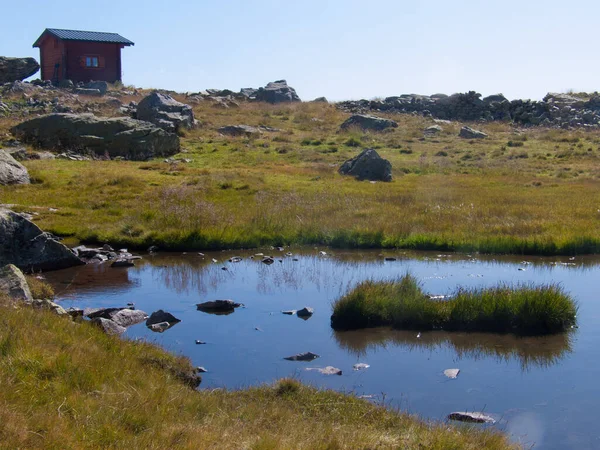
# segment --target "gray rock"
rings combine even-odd
[[[485,133],[466,126],[465,126],[460,129],[459,135],[461,138],[470,139],[482,139],[487,137],[488,135]]]
[[[152,313],[146,321],[146,326],[150,327],[157,324],[161,323],[166,322],[171,326],[182,321],[175,317],[171,314],[161,309]]]
[[[311,352],[306,352],[304,353],[303,353],[283,358],[290,361],[311,361],[320,357],[318,355]]]
[[[496,420],[490,416],[480,412],[454,412],[448,415],[448,419],[458,421],[472,423],[490,423],[492,424],[496,422]]]
[[[361,370],[365,370],[369,368],[370,366],[369,364],[363,363],[358,363],[353,365],[353,370],[357,371]]]
[[[99,92],[100,95],[105,95],[107,92],[109,87],[107,82],[105,81],[91,81],[89,82],[84,84],[83,88],[88,89],[100,91]]]
[[[460,373],[460,369],[448,369],[444,370],[444,375],[449,378],[451,379],[455,379],[457,378],[459,373]]]
[[[236,308],[243,306],[243,304],[232,301],[233,300],[218,300],[201,303],[196,305],[199,311],[214,313],[227,313],[234,312]]]
[[[0,210],[0,265],[13,264],[25,271],[56,270],[84,264],[70,249],[54,239],[52,235],[43,232],[34,224],[20,215],[8,210]]]
[[[234,126],[225,126],[218,129],[217,131],[222,134],[232,136],[244,136],[248,137],[257,136],[261,134],[261,132],[258,128],[246,125],[236,125]]]
[[[36,60],[30,57],[20,58],[4,57],[0,56],[0,84],[23,80],[33,75],[38,71],[40,67]]]
[[[114,118],[102,118],[89,114],[50,114],[26,121],[12,128],[11,132],[22,141],[47,149],[63,149],[71,151],[89,151],[101,156],[120,157],[132,160],[144,160],[159,156],[171,156],[180,150],[179,136],[169,133],[147,122],[122,117]]]
[[[269,256],[262,258],[261,262],[267,265],[273,264],[274,263],[274,259],[271,257]]]
[[[30,178],[27,169],[10,155],[10,154],[2,149],[0,149],[0,185],[25,184],[30,184]]]
[[[168,132],[176,132],[181,128],[185,128],[190,129],[195,127],[196,123],[194,117],[192,108],[190,106],[177,101],[169,95],[154,92],[140,101],[137,106],[136,115],[137,119],[150,122]]]
[[[342,374],[342,370],[334,367],[332,366],[327,366],[323,368],[308,368],[305,370],[310,371],[317,371],[325,375],[337,375],[341,376]]]
[[[269,83],[263,88],[259,88],[254,94],[255,101],[262,101],[274,104],[290,102],[299,102],[301,101],[295,90],[287,84],[286,80],[281,80]]]
[[[119,335],[125,332],[126,328],[121,326],[109,319],[101,317],[97,317],[89,321],[93,324],[99,327],[107,334],[115,335]]]
[[[355,177],[359,180],[382,181],[388,182],[392,181],[392,167],[390,162],[380,157],[378,153],[373,149],[365,149],[357,156],[343,163],[338,172],[343,175],[350,175]]]
[[[369,115],[356,114],[347,119],[340,127],[341,130],[347,130],[354,127],[359,128],[362,130],[378,131],[382,131],[389,128],[394,128],[398,127],[397,122],[391,120]]]
[[[50,300],[44,299],[34,299],[31,304],[34,308],[50,310],[59,316],[70,316],[70,313],[61,306],[55,303]]]
[[[74,88],[74,84],[72,80],[68,79],[64,79],[59,82],[58,87],[62,89],[72,89]]]
[[[290,315],[295,315],[297,312],[297,310],[285,310],[281,311],[283,313],[281,314]]]
[[[428,127],[424,130],[425,137],[426,136],[434,136],[442,132],[443,130],[441,126],[437,125],[433,125]]]
[[[85,312],[86,317],[91,319],[100,318],[111,320],[121,327],[128,327],[144,321],[149,317],[144,311],[127,308],[101,308]]]
[[[8,264],[1,268],[0,269],[0,294],[5,294],[10,298],[16,300],[21,300],[31,302],[33,299],[29,286],[21,270],[12,264]]]
[[[100,96],[102,95],[100,90],[99,89],[81,88],[77,88],[74,90],[74,94],[79,95],[96,96]]]
[[[320,103],[328,103],[328,101],[326,97],[318,97],[313,100],[313,102]]]

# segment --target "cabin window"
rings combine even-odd
[[[98,68],[99,66],[98,57],[94,56],[86,56],[85,59],[85,66],[88,68]]]

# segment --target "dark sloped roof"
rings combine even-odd
[[[115,43],[128,46],[134,44],[133,42],[116,33],[72,30],[58,29],[47,28],[40,36],[33,45],[33,47],[38,47],[43,36],[48,33],[62,40],[95,42],[106,43]]]

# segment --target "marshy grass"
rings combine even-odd
[[[409,273],[394,281],[379,281],[369,280],[361,283],[334,304],[331,324],[334,329],[353,329],[389,325],[401,329],[461,331],[508,332],[519,334],[530,335],[556,333],[570,329],[576,322],[577,304],[559,285],[551,284],[538,286],[530,285],[519,285],[514,287],[503,284],[487,288],[458,288],[450,298],[442,300],[432,299],[424,293],[417,279]]]
[[[427,422],[350,395],[310,387],[292,379],[285,379],[273,384],[232,391],[217,389],[195,391],[182,381],[180,374],[192,370],[189,360],[169,353],[153,345],[106,335],[91,325],[57,317],[50,312],[11,305],[5,298],[0,300],[0,448],[54,448],[69,449],[92,448],[140,448],[155,449],[240,448],[263,449],[288,448],[313,449],[362,448],[500,449],[513,448],[506,436],[494,430],[474,430]]]

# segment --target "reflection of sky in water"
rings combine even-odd
[[[459,410],[484,410],[500,419],[499,425],[525,443],[536,443],[536,448],[600,448],[595,430],[598,368],[598,327],[600,310],[596,297],[597,259],[486,257],[481,256],[420,254],[386,251],[384,255],[397,256],[399,261],[384,262],[381,252],[353,252],[331,251],[329,256],[318,256],[316,250],[309,250],[295,261],[274,249],[275,263],[269,266],[248,258],[252,253],[236,252],[245,259],[238,263],[229,263],[230,252],[207,253],[204,259],[197,254],[149,256],[131,270],[88,266],[48,274],[65,306],[117,306],[132,302],[149,313],[164,308],[183,321],[161,335],[153,333],[140,324],[127,331],[129,337],[142,337],[190,357],[195,364],[208,368],[201,387],[242,387],[291,375],[316,385],[368,395],[427,417],[443,420],[449,412]],[[408,272],[416,275],[430,294],[447,294],[460,286],[489,286],[497,283],[558,282],[580,302],[580,329],[569,335],[532,338],[478,334],[432,332],[416,337],[417,333],[382,329],[340,333],[333,332],[328,324],[332,302],[355,284],[367,278],[390,279]],[[229,316],[216,316],[196,311],[195,303],[229,298],[247,305]],[[280,314],[281,310],[298,309],[304,306],[315,307],[315,315],[308,321]],[[322,356],[310,363],[284,361],[283,357],[306,351],[312,351]],[[304,368],[330,365],[343,369],[343,376],[327,376]],[[442,370],[456,367],[462,370],[457,380],[446,380]],[[353,363],[366,362],[372,366],[365,371],[352,371]],[[195,345],[195,339],[206,341],[208,345]]]

